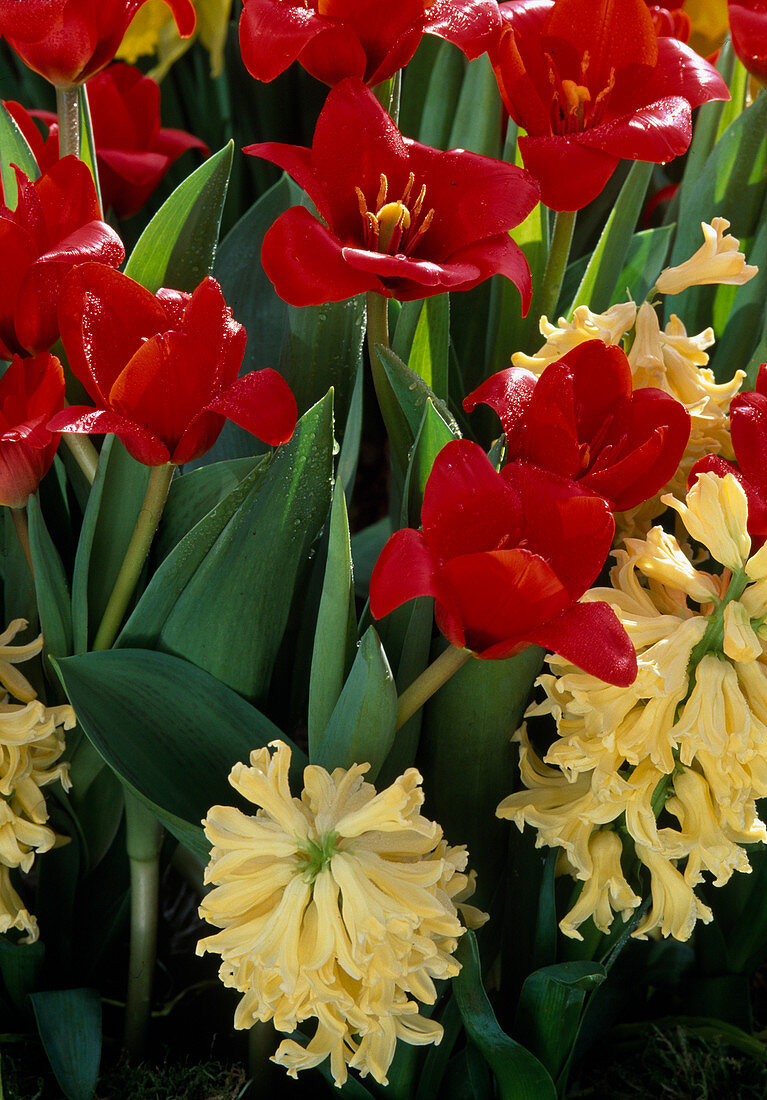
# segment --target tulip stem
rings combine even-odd
[[[33,579],[34,581],[34,571],[31,552],[27,511],[26,505],[19,508],[13,507],[10,508],[11,515],[18,538],[30,570]]]
[[[126,844],[130,865],[131,900],[130,905],[130,948],[128,982],[124,1028],[124,1047],[129,1057],[135,1060],[142,1056],[151,1007],[151,999],[156,950],[158,897],[159,893],[159,858],[162,842],[162,827],[152,812],[142,804],[133,792],[125,787]]]
[[[56,91],[59,137],[59,154],[61,158],[69,155],[80,156],[80,116],[78,87],[74,85],[56,86]]]
[[[388,313],[388,299],[371,290],[367,295],[367,340],[373,381],[379,406],[391,447],[393,460],[404,474],[407,468],[408,456],[412,439],[407,423],[386,372],[383,361],[377,350],[377,345],[389,350]]]
[[[65,443],[80,469],[88,481],[92,485],[95,479],[99,455],[88,436],[70,433],[62,433],[62,437]]]
[[[425,703],[435,693],[473,656],[472,650],[450,646],[443,651],[399,697],[396,729],[400,729]]]
[[[172,463],[152,467],[146,492],[126,554],[103,616],[92,647],[93,652],[110,648],[116,637],[147,556],[164,508],[175,467]]]
[[[555,314],[570,253],[576,215],[576,211],[563,211],[556,214],[547,262],[542,283],[533,305],[536,317],[547,316],[552,322],[556,321]]]

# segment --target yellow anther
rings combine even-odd
[[[563,79],[561,83],[567,105],[572,110],[579,111],[584,103],[590,102],[591,96],[588,88],[583,85],[576,84],[573,80]]]
[[[376,201],[376,210],[379,210],[385,204],[388,191],[388,181],[385,173],[380,173],[380,183],[379,190]]]
[[[410,211],[401,201],[388,203],[379,209],[377,213],[378,229],[379,233],[378,250],[384,252],[388,251],[395,232],[399,231],[399,236],[410,227],[411,221]]]

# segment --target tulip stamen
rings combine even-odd
[[[415,175],[410,172],[400,199],[387,202],[389,186],[387,177],[382,173],[373,213],[368,207],[366,198],[359,187],[355,188],[358,205],[363,224],[365,246],[371,250],[393,255],[410,253],[428,230],[433,221],[434,213],[433,207],[421,219],[426,193],[426,185],[422,184],[413,204],[408,205],[415,185]]]

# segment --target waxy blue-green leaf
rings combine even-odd
[[[312,762],[331,770],[336,767],[350,768],[355,763],[369,762],[371,766],[366,778],[373,783],[394,741],[397,712],[397,692],[390,667],[376,630],[371,626],[362,637],[353,665],[331,717],[311,757]]]
[[[31,999],[41,1040],[52,1069],[67,1100],[90,1100],[94,1093],[98,1076],[101,1053],[101,999],[97,990],[85,988],[32,993]]]
[[[556,1100],[557,1092],[552,1078],[540,1061],[527,1049],[502,1031],[483,986],[479,954],[476,938],[472,932],[467,932],[460,940],[456,956],[461,964],[461,971],[453,981],[453,990],[467,1034],[490,1065],[495,1075],[501,1100]]]
[[[428,398],[415,442],[411,454],[405,481],[401,518],[403,526],[420,527],[421,521],[421,510],[425,487],[437,456],[445,445],[458,437],[434,405],[432,399]]]
[[[68,580],[57,549],[51,538],[42,515],[38,495],[34,494],[29,499],[27,507],[30,547],[34,570],[34,580],[41,627],[44,636],[46,652],[54,656],[65,656],[71,653],[73,644],[71,606]]]
[[[378,346],[377,350],[380,356],[393,391],[405,418],[411,437],[411,446],[417,434],[425,411],[427,400],[431,399],[434,406],[456,436],[460,436],[460,432],[456,423],[446,404],[427,384],[420,376],[403,363],[391,349]]]
[[[546,1067],[555,1079],[567,1062],[578,1034],[586,994],[599,986],[606,977],[605,969],[599,963],[577,961],[556,964],[542,968],[529,975],[523,986],[517,1007],[515,1033]]]
[[[627,296],[640,303],[645,299],[655,283],[666,262],[676,227],[674,223],[636,232],[631,238],[625,264],[617,280],[610,305],[627,301]],[[591,257],[585,256],[568,265],[562,287],[561,300],[565,302],[574,300]],[[535,342],[532,350],[537,350],[544,338],[540,335]]]
[[[343,486],[348,500],[350,502],[356,476],[362,438],[363,416],[363,398],[365,367],[361,360],[357,372],[343,435],[337,467],[336,476]]]
[[[314,637],[309,690],[308,721],[308,742],[310,759],[314,759],[341,693],[353,660],[356,637],[356,619],[350,537],[345,495],[343,486],[337,479],[331,509],[328,551],[322,592]]]
[[[448,399],[448,360],[450,316],[448,293],[427,298],[423,302],[407,361],[409,368],[421,377],[429,388],[445,403]]]
[[[127,262],[125,273],[154,293],[161,287],[169,287],[183,291],[192,292],[213,267],[235,144],[231,140],[223,149],[209,158],[174,191],[146,227]]]
[[[333,436],[333,405],[331,393],[302,417],[291,440],[279,449],[264,473],[259,466],[179,543],[156,571],[118,641],[119,646],[162,649],[192,662],[254,702],[265,697],[294,599],[308,564],[310,551],[327,518],[331,499]]]
[[[39,179],[40,173],[34,155],[17,124],[2,102],[0,102],[0,176],[5,204],[11,209],[15,209],[18,201],[18,192],[14,164],[31,180]]]

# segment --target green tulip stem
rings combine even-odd
[[[62,433],[62,438],[80,469],[88,481],[92,485],[95,479],[98,462],[99,454],[88,436],[72,433]]]
[[[121,626],[126,610],[145,562],[164,508],[175,466],[171,464],[152,467],[146,492],[130,542],[92,647],[93,651],[107,650],[111,647]]]
[[[399,698],[396,729],[400,729],[424,704],[434,694],[473,656],[472,650],[455,648],[451,645],[437,657],[403,693]]]
[[[124,1049],[132,1060],[139,1059],[143,1053],[150,1012],[156,950],[159,883],[159,857],[162,844],[162,827],[152,812],[126,786],[124,790],[126,821],[126,845],[130,863],[130,945],[128,985],[124,1026]]]
[[[535,295],[532,306],[536,318],[546,315],[552,322],[556,322],[555,314],[569,257],[576,216],[576,212],[565,211],[556,213],[547,263],[539,292]]]
[[[374,291],[369,291],[366,298],[368,347],[373,381],[380,410],[389,439],[393,461],[404,475],[407,465],[411,439],[406,421],[388,377],[382,360],[378,353],[376,345],[389,349],[388,312],[388,299]]]
[[[74,85],[56,86],[57,112],[58,116],[60,157],[71,155],[79,157],[80,149],[80,116],[78,87]]]
[[[27,511],[26,506],[10,508],[11,515],[18,538],[30,570],[33,580],[34,578],[34,571],[31,552]]]

